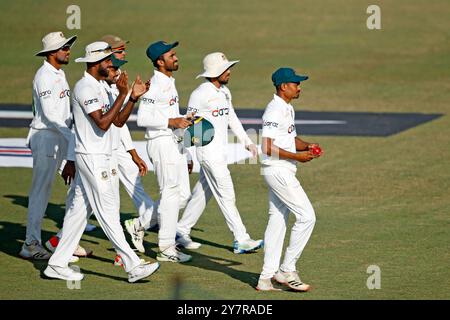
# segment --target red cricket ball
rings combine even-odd
[[[315,155],[321,155],[322,153],[322,149],[318,146],[314,146],[311,150],[311,152]]]

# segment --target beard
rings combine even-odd
[[[67,56],[63,58],[56,57],[57,63],[61,65],[67,65],[69,62],[69,57]]]
[[[104,68],[100,65],[98,70],[98,74],[102,76],[103,77],[108,78],[109,74],[109,72],[108,68]]]

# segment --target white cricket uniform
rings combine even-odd
[[[209,199],[214,196],[225,218],[228,227],[232,232],[236,241],[241,242],[250,238],[242,221],[235,203],[235,194],[232,179],[227,164],[228,125],[245,147],[253,143],[246,133],[237,117],[233,107],[231,94],[228,88],[223,85],[219,88],[207,80],[192,92],[188,105],[188,112],[194,112],[210,121],[214,128],[214,139],[208,145],[201,147],[196,147],[197,158],[201,166],[199,180],[193,190],[192,195],[178,224],[177,231],[181,234],[189,234],[203,212]]]
[[[26,243],[36,240],[41,243],[41,230],[42,220],[47,207],[55,175],[63,160],[64,159],[75,160],[74,150],[75,136],[71,130],[72,124],[72,116],[70,106],[70,90],[63,70],[55,68],[45,60],[43,65],[37,72],[33,81],[33,118],[27,140],[27,145],[32,149],[33,163],[33,169],[32,184],[29,195],[28,213],[26,235]]]
[[[163,250],[168,247],[175,245],[176,228],[177,224],[179,209],[185,206],[190,195],[190,187],[187,166],[187,153],[182,144],[178,142],[178,138],[172,129],[168,127],[168,119],[180,117],[178,93],[175,86],[175,79],[155,70],[154,75],[151,79],[150,89],[141,97],[138,111],[137,126],[146,127],[147,151],[154,168],[160,190],[160,196],[158,210],[160,226],[158,236],[160,249]]]
[[[63,267],[67,267],[70,257],[75,250],[84,231],[89,217],[93,211],[101,227],[108,238],[112,243],[117,253],[121,255],[126,273],[141,264],[140,260],[126,241],[120,221],[119,202],[120,204],[118,171],[117,164],[112,156],[113,133],[109,128],[106,132],[99,128],[89,114],[99,109],[104,113],[111,107],[107,93],[103,85],[85,71],[83,78],[76,83],[72,97],[72,101],[76,140],[75,148],[77,173],[67,199],[73,198],[66,211],[62,231],[62,236],[56,250],[49,261],[49,265]]]
[[[113,157],[115,157],[118,165],[120,181],[131,198],[138,212],[141,225],[148,230],[154,211],[157,215],[155,204],[150,196],[145,191],[142,184],[141,178],[139,174],[139,169],[132,159],[131,154],[127,151],[135,149],[127,124],[120,128],[112,124],[111,129],[118,133],[113,142]],[[115,84],[109,86],[105,81],[103,83],[107,91],[111,106],[117,98],[119,92]],[[125,103],[129,100],[126,97]]]
[[[308,241],[315,225],[315,212],[305,192],[296,177],[296,161],[280,159],[274,155],[270,156],[263,155],[262,162],[262,172],[269,187],[269,219],[264,238],[264,262],[260,278],[265,279],[273,277],[279,268],[286,272],[296,271],[296,263]],[[290,152],[296,153],[295,140],[296,136],[295,119],[295,113],[293,107],[275,94],[273,99],[268,105],[263,116],[263,122],[262,137],[271,138],[275,146]],[[294,214],[296,220],[291,232],[289,244],[286,250],[283,262],[280,268],[280,260],[290,211]]]

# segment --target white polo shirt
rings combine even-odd
[[[115,85],[111,86],[105,81],[100,81],[100,82],[104,87],[107,93],[109,101],[109,105],[108,109],[103,112],[104,113],[108,112],[109,110],[113,105],[119,94],[119,92],[116,86]],[[120,132],[121,128],[117,127],[113,124],[112,123],[110,127],[112,139],[112,148],[113,150],[117,150],[120,144],[121,136]]]
[[[75,137],[71,130],[72,126],[72,117],[70,105],[70,89],[66,79],[64,71],[61,69],[58,70],[45,60],[43,64],[37,71],[33,81],[33,119],[30,125],[31,129],[42,130],[50,130],[63,135],[68,144],[67,157],[68,160],[74,160],[74,149]]]
[[[199,160],[205,159],[210,160],[226,161],[226,146],[228,143],[228,127],[230,127],[234,134],[237,136],[241,143],[247,146],[253,143],[246,133],[233,108],[231,92],[226,86],[222,85],[218,88],[210,81],[206,81],[194,90],[191,95],[188,104],[188,112],[196,112],[196,115],[201,116],[210,121],[214,128],[214,137],[211,143],[203,147],[197,147],[197,153]]]
[[[147,127],[145,137],[147,139],[153,139],[162,136],[173,136],[173,131],[168,126],[168,119],[180,117],[179,108],[179,97],[175,85],[175,79],[155,70],[154,75],[151,79],[150,89],[141,97],[137,117],[137,125],[143,127]]]
[[[267,106],[263,115],[262,137],[271,138],[273,141],[274,145],[289,152],[296,153],[295,139],[297,135],[295,124],[295,111],[291,104],[286,103],[282,98],[275,94],[274,93],[274,98]],[[296,161],[288,159],[281,159],[263,154],[262,161],[263,168],[269,166],[280,166],[285,167],[295,172],[296,170]]]
[[[73,90],[72,101],[73,112],[75,128],[76,142],[75,152],[83,154],[104,154],[111,155],[112,151],[112,139],[111,130],[104,131],[98,127],[89,114],[97,110],[101,110],[104,114],[110,107],[110,102],[104,86],[92,76],[88,73],[84,71],[84,76],[77,82]]]

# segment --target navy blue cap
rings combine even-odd
[[[129,61],[119,59],[114,56],[114,54],[109,57],[111,57],[112,65],[112,66],[116,68],[120,68],[123,64],[127,63]]]
[[[283,83],[300,83],[300,82],[308,79],[310,77],[306,76],[300,75],[295,74],[295,71],[291,68],[282,67],[275,71],[272,75],[272,81],[275,86],[279,86]]]
[[[179,42],[177,41],[171,44],[169,44],[163,41],[158,41],[154,43],[153,43],[147,48],[146,53],[149,58],[154,62],[163,54],[169,51],[173,48],[177,46],[178,46]]]

